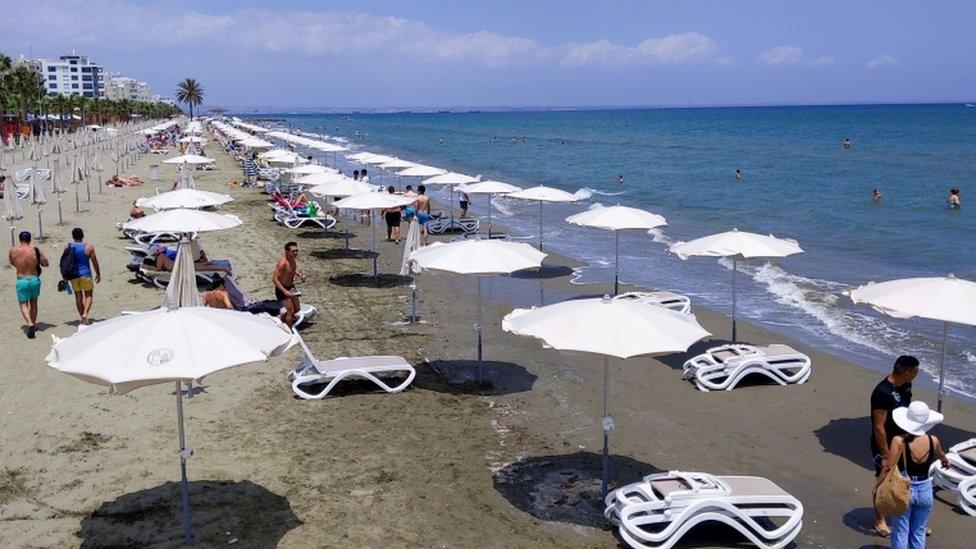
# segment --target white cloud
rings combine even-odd
[[[369,55],[410,58],[415,60],[470,63],[495,68],[515,65],[546,64],[568,67],[591,66],[621,67],[706,62],[722,63],[718,47],[711,38],[695,32],[648,38],[633,46],[604,40],[587,43],[544,45],[531,38],[499,34],[486,31],[463,33],[435,29],[420,21],[337,11],[290,11],[282,9],[242,9],[218,16],[161,6],[157,7],[118,0],[56,0],[49,2],[20,2],[11,7],[10,19],[18,21],[16,41],[26,43],[44,42],[47,36],[59,36],[62,43],[86,44],[107,38],[130,47],[200,51],[204,48],[227,47],[240,54],[268,53],[347,57]]]
[[[898,59],[888,53],[870,60],[866,63],[865,67],[872,70],[875,69],[895,66],[899,64]]]
[[[759,63],[772,66],[776,66],[795,65],[800,63],[803,59],[804,49],[793,46],[779,46],[761,53],[758,58]]]
[[[821,56],[806,64],[812,67],[827,66],[836,64],[838,62],[834,56]]]

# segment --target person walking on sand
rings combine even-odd
[[[424,185],[419,185],[417,190],[418,192],[414,204],[418,223],[421,229],[421,241],[423,246],[427,246],[429,237],[427,226],[430,219],[430,198],[425,194],[426,188]]]
[[[84,243],[84,233],[82,229],[76,227],[71,232],[73,242],[69,242],[64,253],[70,253],[74,255],[75,270],[74,277],[70,279],[71,288],[75,297],[76,307],[80,316],[82,325],[91,325],[90,312],[92,306],[94,285],[100,282],[100,269],[97,257],[93,245]],[[92,276],[92,269],[94,269],[94,280]]]
[[[281,317],[282,321],[290,328],[294,325],[297,313],[300,309],[300,293],[295,290],[295,276],[303,277],[298,271],[296,259],[299,251],[298,244],[292,240],[284,245],[284,255],[277,263],[274,269],[272,279],[275,289],[275,298],[283,304],[284,311]]]
[[[905,433],[892,439],[889,453],[875,486],[875,491],[892,468],[897,468],[902,476],[910,480],[909,501],[908,509],[900,515],[892,517],[891,544],[893,549],[924,549],[926,544],[927,524],[933,506],[933,485],[929,474],[931,465],[938,459],[944,468],[949,468],[949,463],[937,437],[927,434],[930,429],[943,421],[943,415],[929,409],[925,402],[917,401],[908,406],[895,409],[892,413],[895,424]]]
[[[49,265],[47,258],[38,248],[31,245],[32,238],[30,231],[22,231],[19,235],[19,243],[10,248],[8,255],[9,262],[16,270],[16,282],[15,287],[20,310],[26,324],[26,334],[29,339],[35,339],[38,308],[38,300],[41,290],[40,269]]]
[[[890,449],[891,441],[897,436],[905,434],[895,421],[893,412],[897,409],[910,406],[912,398],[912,382],[918,373],[919,361],[915,356],[903,355],[897,358],[893,366],[892,373],[879,382],[871,394],[870,401],[872,428],[870,446],[874,463],[876,479],[880,479],[884,465],[891,454]],[[886,523],[884,515],[875,506],[875,532],[882,537],[887,537],[892,533]],[[877,490],[877,480],[872,494],[875,498]]]
[[[387,241],[394,241],[399,245],[401,234],[400,229],[402,213],[400,207],[384,209],[383,212],[387,227]],[[390,195],[395,195],[395,188],[391,185],[386,189]]]

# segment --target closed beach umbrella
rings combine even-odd
[[[197,286],[193,255],[188,235],[184,234],[181,238],[178,246],[177,253],[173,268],[164,296],[163,307],[198,307],[203,305]]]
[[[12,180],[8,180],[5,185],[3,200],[3,218],[7,220],[10,224],[10,230],[11,246],[15,245],[15,239],[14,235],[15,231],[14,221],[23,218],[23,209],[16,191],[16,187]]]
[[[478,277],[478,322],[475,329],[477,333],[478,383],[482,378],[482,287],[481,278],[540,267],[545,254],[526,244],[496,240],[471,239],[438,246],[429,246],[421,248],[411,254],[411,260],[424,270],[473,276]]]
[[[164,308],[148,312],[121,316],[95,324],[64,339],[54,337],[54,343],[45,360],[50,367],[88,382],[108,386],[111,392],[122,394],[141,387],[161,383],[175,382],[180,453],[184,545],[192,543],[189,492],[185,463],[193,453],[185,444],[182,393],[182,383],[200,380],[209,374],[239,365],[266,360],[285,351],[296,342],[295,336],[277,320],[267,316],[205,307]]]
[[[378,278],[376,222],[372,219],[374,210],[397,208],[406,206],[414,202],[414,198],[401,195],[375,192],[367,192],[353,195],[335,202],[334,206],[341,209],[348,209],[369,211],[372,231],[373,271],[374,280]]]
[[[684,352],[694,343],[710,335],[697,321],[693,315],[677,312],[663,307],[634,300],[620,300],[606,296],[602,298],[576,299],[532,309],[516,309],[504,317],[501,327],[507,332],[538,339],[547,347],[560,351],[598,355],[604,358],[603,468],[601,494],[606,496],[609,474],[609,435],[614,426],[609,407],[609,358],[627,359],[639,356],[653,356]]]
[[[712,257],[727,257],[732,259],[732,341],[737,342],[736,315],[736,283],[737,265],[739,260],[780,258],[804,252],[795,240],[737,230],[733,228],[732,230],[703,237],[687,242],[679,242],[670,246],[668,250],[684,260],[691,256]]]
[[[506,194],[507,198],[523,200],[537,201],[539,205],[539,250],[542,251],[543,239],[543,202],[566,203],[570,203],[578,201],[579,197],[571,193],[555,188],[543,186],[537,186]]]
[[[38,205],[47,203],[45,192],[44,194],[43,182],[36,167],[32,167],[30,172],[29,179],[29,194],[31,203]]]
[[[226,229],[235,227],[243,223],[237,216],[229,214],[221,214],[194,209],[179,208],[164,211],[126,222],[123,226],[124,229],[153,233],[165,233],[200,232]]]
[[[580,213],[567,217],[566,221],[575,225],[594,227],[613,231],[615,242],[615,254],[613,284],[614,295],[618,294],[619,282],[619,233],[623,230],[642,230],[646,231],[668,225],[664,217],[641,209],[619,205],[607,207],[597,206]]]
[[[496,194],[505,195],[522,190],[522,188],[499,181],[489,180],[460,186],[456,190],[470,194],[487,194],[488,218],[489,225],[488,234],[490,239],[492,227],[492,211],[491,202],[492,196]]]
[[[146,207],[158,210],[166,210],[178,208],[188,208],[192,209],[213,207],[226,204],[234,199],[226,194],[212,192],[193,189],[178,189],[153,196],[138,199],[137,204],[142,207]]]
[[[945,359],[949,323],[976,326],[976,282],[960,279],[951,274],[945,277],[933,277],[901,279],[880,283],[870,283],[850,291],[849,296],[854,303],[864,303],[889,316],[904,319],[915,317],[943,321],[943,334],[939,373],[938,409],[941,413],[944,395]]]

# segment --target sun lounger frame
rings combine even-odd
[[[760,374],[781,385],[802,384],[808,380],[812,372],[810,357],[788,346],[776,344],[765,347],[742,344],[729,344],[711,348],[685,362],[683,366],[683,378],[692,380],[700,391],[706,392],[716,390],[733,390],[747,375]]]

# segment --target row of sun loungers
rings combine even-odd
[[[957,496],[957,503],[962,510],[971,516],[976,516],[976,438],[952,446],[946,453],[950,466],[943,469],[938,461],[932,464],[930,474],[935,488],[954,492]]]

